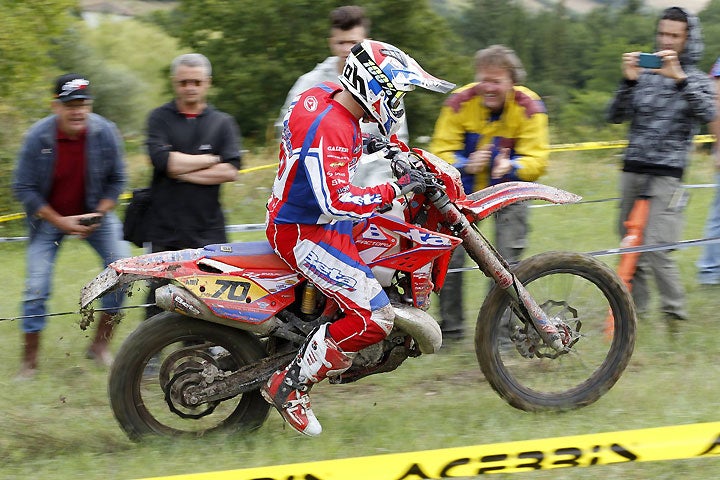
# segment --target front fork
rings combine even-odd
[[[444,191],[438,189],[433,191],[427,190],[426,195],[429,199],[441,213],[456,235],[463,240],[463,246],[472,259],[486,276],[491,278],[516,301],[522,311],[516,313],[531,321],[545,343],[558,352],[563,351],[566,341],[541,308],[520,281],[509,270],[509,265],[496,251],[486,239],[474,227],[452,202]]]

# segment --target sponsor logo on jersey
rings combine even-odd
[[[347,153],[349,152],[349,148],[341,146],[329,146],[328,145],[327,150],[333,152],[338,152]]]
[[[303,104],[305,109],[310,112],[317,110],[318,106],[318,102],[316,98],[316,97],[311,95],[311,96],[306,97]]]

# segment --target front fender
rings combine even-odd
[[[461,200],[456,200],[456,205],[466,214],[470,213],[474,220],[482,220],[497,211],[511,204],[529,200],[541,200],[557,204],[564,204],[575,203],[581,200],[581,196],[554,187],[532,182],[515,181],[498,184],[473,193]]]

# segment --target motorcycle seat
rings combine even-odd
[[[211,252],[208,256],[217,261],[240,268],[248,269],[284,270],[291,271],[290,267],[278,256],[267,241],[258,241],[254,242],[243,242],[220,244],[205,245],[204,250]]]

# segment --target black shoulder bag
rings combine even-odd
[[[123,236],[124,240],[128,241],[141,248],[146,240],[146,227],[145,216],[151,202],[151,187],[134,189],[132,193],[132,197],[126,209],[123,225]]]

